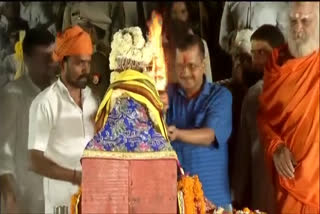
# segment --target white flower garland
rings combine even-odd
[[[142,64],[147,65],[151,62],[154,55],[154,50],[150,42],[146,42],[143,36],[141,29],[138,27],[128,27],[130,28],[125,28],[121,30],[114,34],[112,43],[111,44],[111,52],[109,57],[110,65],[110,69],[113,70],[119,69],[121,67],[119,64],[121,60],[118,59],[128,59]]]

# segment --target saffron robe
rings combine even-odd
[[[272,57],[265,69],[263,92],[260,97],[260,107],[258,115],[258,121],[260,132],[264,146],[267,164],[270,168],[276,187],[278,213],[319,213],[319,111],[319,79],[320,75],[319,58],[319,50],[307,56],[299,58],[289,59],[282,65],[277,64],[282,48],[273,50]],[[273,161],[273,154],[280,143],[284,143],[292,153],[298,164],[295,166],[294,179],[291,180],[281,176],[276,172]]]

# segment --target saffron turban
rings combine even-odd
[[[53,60],[57,62],[61,62],[65,56],[80,55],[92,55],[93,51],[93,47],[91,39],[89,34],[86,32],[80,27],[76,25],[74,27],[68,28],[62,33],[58,33],[57,36],[56,41],[56,45],[55,49],[53,53]]]

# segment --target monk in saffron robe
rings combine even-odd
[[[289,10],[290,24],[288,35],[288,45],[274,50],[271,58],[265,69],[263,94],[260,97],[260,109],[258,115],[258,121],[266,156],[267,163],[271,171],[276,191],[277,207],[278,213],[292,214],[305,213],[319,213],[319,97],[319,87],[320,69],[319,61],[320,56],[319,51],[319,2],[292,2]]]

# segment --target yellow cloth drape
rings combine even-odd
[[[130,85],[137,86],[142,88],[149,92],[153,97],[157,105],[163,107],[163,105],[161,101],[158,93],[155,87],[155,83],[151,78],[144,74],[138,71],[132,70],[127,70],[118,74],[111,82],[111,84],[104,97],[99,107],[95,120],[96,122],[100,119],[102,111],[105,109],[106,113],[104,116],[103,123],[104,125],[107,121],[108,115],[112,109],[111,108],[111,97],[115,87],[119,84],[124,83]],[[160,133],[169,141],[166,128],[161,113],[157,109],[152,102],[145,97],[137,93],[127,90],[125,90],[128,95],[145,106],[146,106],[150,114],[151,114],[156,118],[154,118],[158,126]],[[144,84],[148,82],[150,84]]]
[[[71,201],[71,214],[77,214],[81,213],[79,211],[79,205],[82,191],[81,187],[80,187],[77,193],[72,196]]]
[[[17,60],[18,64],[18,68],[17,70],[14,78],[15,80],[21,77],[24,73],[24,68],[23,51],[22,44],[25,37],[25,31],[19,31],[19,40],[15,45],[15,59]]]

